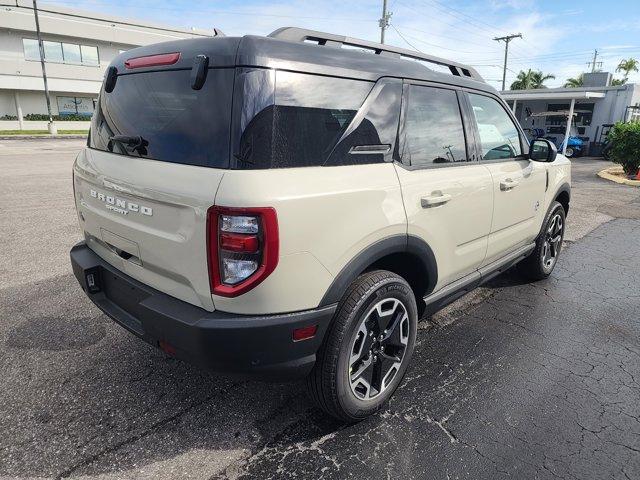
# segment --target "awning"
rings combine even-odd
[[[577,100],[584,99],[590,99],[605,98],[605,92],[599,92],[579,90],[573,91],[555,91],[547,89],[540,89],[536,91],[506,91],[501,93],[501,96],[507,101],[518,100],[569,100],[573,99]]]
[[[571,111],[568,110],[560,110],[556,111],[549,111],[532,113],[529,117],[544,117],[559,116],[563,116],[568,117]],[[584,113],[592,113],[592,110],[573,110],[573,116]]]

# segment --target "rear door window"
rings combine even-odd
[[[210,69],[202,89],[196,90],[191,89],[190,70],[169,70],[119,75],[114,90],[109,93],[101,92],[98,106],[92,120],[89,142],[91,148],[125,155],[175,163],[222,168],[228,168],[229,158],[230,115],[232,104],[234,69]],[[112,140],[115,135],[144,138],[144,147],[133,148],[125,143]]]
[[[460,108],[456,92],[448,89],[417,85],[410,85],[404,125],[405,133],[405,139],[402,154],[402,161],[412,166],[423,167],[429,167],[469,161],[466,149],[465,137]]]
[[[352,121],[373,86],[371,82],[291,72],[256,69],[239,69],[236,81],[236,92],[234,120],[234,151],[235,167],[242,169],[257,169],[320,166],[325,164],[336,144]]]

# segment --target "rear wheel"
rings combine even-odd
[[[520,268],[523,273],[528,277],[535,280],[543,279],[549,276],[553,270],[557,262],[561,250],[565,227],[566,215],[563,206],[558,202],[554,202],[545,219],[543,228],[536,241],[536,245],[533,251],[526,259],[521,262]]]
[[[372,271],[364,274],[357,278],[346,292],[338,307],[332,326],[319,353],[313,370],[307,380],[307,387],[311,397],[318,406],[334,417],[349,422],[361,420],[379,410],[391,396],[402,380],[413,352],[415,343],[417,323],[417,310],[415,298],[410,287],[404,279],[388,271]]]
[[[571,147],[567,147],[566,150],[565,155],[567,158],[571,158],[575,156],[575,152],[573,148]]]

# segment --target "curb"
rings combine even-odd
[[[640,185],[640,180],[631,180],[620,176],[615,174],[623,172],[622,167],[609,167],[609,168],[602,170],[597,173],[597,176],[610,181],[620,184],[639,187]]]
[[[88,135],[73,134],[49,135],[51,134],[24,135],[3,135],[0,131],[0,140],[22,140],[45,139],[86,139]]]

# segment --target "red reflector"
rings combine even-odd
[[[156,66],[175,64],[180,58],[181,53],[177,52],[169,53],[146,56],[131,58],[125,61],[125,67],[128,69]]]
[[[256,235],[248,235],[229,233],[222,233],[220,236],[220,245],[222,249],[230,251],[248,253],[254,253],[258,251],[259,247],[259,241]]]
[[[176,348],[168,343],[164,341],[161,340],[157,342],[160,349],[169,355],[174,356],[175,356],[176,352]]]
[[[293,330],[293,341],[295,342],[304,340],[309,339],[314,337],[317,331],[317,324],[312,326],[304,327]]]

